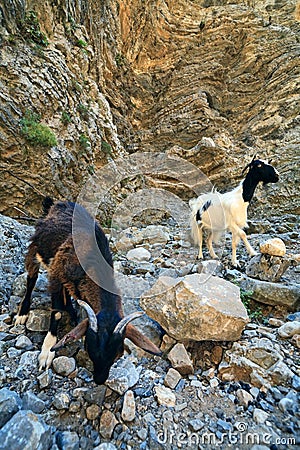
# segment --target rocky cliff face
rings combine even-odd
[[[0,75],[1,192],[0,211],[14,216],[19,215],[15,207],[32,214],[37,214],[41,196],[50,193],[56,197],[76,197],[87,177],[112,158],[138,151],[161,151],[180,155],[194,163],[220,188],[237,184],[242,167],[256,151],[263,157],[273,157],[282,176],[281,182],[254,204],[259,211],[261,203],[265,212],[270,207],[278,213],[294,211],[298,207],[295,184],[299,176],[297,161],[299,157],[299,50],[300,8],[296,1],[254,2],[200,1],[142,1],[135,0],[98,2],[83,0],[62,1],[54,5],[51,1],[25,0],[0,3]],[[24,118],[47,125],[54,135],[55,141],[46,145],[43,136],[33,140],[24,129]],[[175,182],[167,179],[164,185],[166,189],[176,190]]]

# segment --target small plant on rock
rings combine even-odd
[[[23,36],[27,39],[39,45],[39,46],[46,47],[49,43],[45,34],[41,31],[39,22],[35,11],[29,10],[31,11],[26,12],[24,19],[21,21],[20,26]]]
[[[81,134],[79,137],[80,146],[82,150],[85,150],[89,148],[90,146],[90,142],[88,138],[85,134]]]
[[[52,147],[57,145],[57,140],[55,135],[50,129],[47,125],[40,123],[40,118],[39,114],[34,113],[31,111],[26,111],[26,112],[20,123],[21,125],[21,131],[24,136],[29,143],[33,145],[39,145],[45,147]]]
[[[88,120],[89,118],[89,111],[88,107],[81,103],[77,106],[77,111],[79,112],[80,116],[83,120]]]
[[[111,155],[112,153],[112,149],[110,144],[103,140],[101,142],[101,148],[102,152],[106,154],[107,155]]]
[[[118,53],[115,58],[115,61],[118,68],[120,68],[125,65],[126,61],[126,60],[125,56],[119,53]]]
[[[84,49],[88,46],[87,42],[82,39],[78,39],[76,43],[77,46],[83,49]]]
[[[72,119],[71,120],[71,116],[67,111],[63,111],[61,115],[61,122],[65,125],[69,124],[70,123]]]
[[[240,296],[241,300],[245,307],[247,311],[247,313],[251,321],[253,321],[264,322],[265,318],[262,311],[261,307],[257,306],[256,302],[252,301],[253,291],[249,290],[245,290],[240,288]]]

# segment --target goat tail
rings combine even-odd
[[[200,244],[199,239],[199,232],[198,228],[203,226],[202,221],[202,214],[210,207],[212,203],[211,200],[207,200],[199,209],[196,210],[196,215],[195,212],[195,208],[191,215],[191,232],[193,240],[195,244]],[[191,200],[190,205],[192,208],[194,205],[192,201]]]
[[[45,216],[47,215],[51,207],[54,203],[53,199],[47,196],[48,197],[45,197],[42,203],[43,211],[43,212]]]

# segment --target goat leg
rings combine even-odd
[[[37,257],[37,249],[35,244],[31,243],[28,248],[28,251],[25,260],[25,264],[28,275],[27,274],[26,288],[26,292],[24,298],[21,302],[19,306],[18,312],[15,318],[15,325],[21,324],[25,324],[27,319],[30,308],[31,298],[32,292],[35,286],[38,276],[40,264],[37,260],[36,255]]]

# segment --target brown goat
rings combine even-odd
[[[16,318],[16,324],[24,324],[28,316],[32,291],[38,277],[39,268],[41,263],[47,268],[52,304],[52,309],[49,330],[45,338],[39,358],[40,369],[50,367],[55,354],[54,350],[67,343],[76,340],[85,335],[87,351],[94,365],[94,381],[99,384],[104,383],[108,376],[109,370],[115,359],[122,355],[124,350],[124,338],[128,338],[138,346],[153,354],[161,354],[161,350],[129,322],[144,313],[137,312],[124,318],[121,298],[115,285],[112,258],[107,239],[102,229],[83,207],[75,203],[67,202],[59,202],[53,203],[51,199],[47,198],[43,202],[46,217],[38,221],[26,255],[25,264],[28,273],[25,297],[21,303]],[[57,344],[57,328],[63,310],[68,311],[72,319],[77,321],[76,313],[71,302],[71,296],[86,310],[88,318],[82,321]],[[73,230],[75,215],[80,225],[77,229]]]

